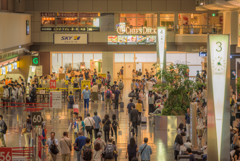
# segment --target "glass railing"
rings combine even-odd
[[[223,28],[223,26],[209,25],[177,25],[176,28],[176,33],[179,34],[222,34]]]

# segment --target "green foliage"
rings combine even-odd
[[[169,69],[164,69],[161,71],[159,70],[156,74],[156,75],[160,80],[162,77],[165,83],[160,84],[156,84],[154,87],[159,91],[163,93],[167,91],[168,91],[168,96],[167,100],[164,104],[164,108],[162,111],[162,115],[184,115],[189,107],[190,107],[190,101],[191,101],[190,97],[192,93],[194,90],[196,91],[204,85],[203,83],[191,81],[188,76],[189,72],[189,69],[187,65],[183,64],[172,64],[167,68]],[[155,64],[155,66],[159,66],[157,65]]]
[[[238,95],[240,92],[240,77],[238,78],[237,79],[237,85],[236,83],[237,91]]]

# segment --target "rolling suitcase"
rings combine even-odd
[[[141,122],[142,124],[146,124],[147,122],[147,118],[143,116],[141,118]]]
[[[120,102],[120,108],[124,108],[124,102]]]

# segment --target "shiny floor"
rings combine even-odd
[[[169,131],[155,130],[153,125],[151,123],[151,119],[147,116],[148,110],[147,108],[144,114],[147,118],[147,124],[139,126],[138,131],[138,136],[136,137],[136,141],[138,146],[143,144],[143,140],[146,136],[149,140],[148,143],[152,148],[153,153],[151,156],[151,161],[169,161],[174,160],[173,149],[172,149],[175,136],[176,136],[176,131]],[[102,119],[107,112],[112,117],[112,114],[116,114],[118,118],[120,126],[120,130],[122,131],[122,135],[118,136],[117,143],[117,149],[119,153],[118,160],[123,161],[129,160],[125,158],[127,148],[127,144],[129,143],[129,138],[133,136],[129,133],[128,115],[126,115],[127,105],[129,101],[128,93],[130,92],[130,80],[124,81],[125,87],[123,91],[124,112],[120,112],[120,110],[106,110],[103,102],[95,103],[90,103],[90,108],[89,112],[92,117],[95,110]],[[10,130],[6,135],[6,143],[8,147],[21,147],[25,145],[25,141],[21,134],[22,125],[24,122],[28,113],[29,112],[23,112],[23,108],[15,107],[17,108],[12,108],[8,111],[1,109],[0,111],[3,115],[6,122]],[[69,120],[67,118],[67,103],[63,101],[62,104],[62,108],[53,110],[46,107],[42,111],[42,115],[47,126],[47,137],[49,137],[50,132],[54,131],[58,140],[61,138],[64,131],[68,131]],[[78,102],[80,109],[80,116],[86,116],[87,112],[83,110],[83,101]],[[71,160],[76,160],[76,152],[72,151],[71,156]],[[60,161],[61,159],[60,153],[57,157],[57,160]],[[144,107],[147,107],[147,99],[144,103],[145,103]],[[69,138],[70,136],[73,140],[73,135],[70,134]]]

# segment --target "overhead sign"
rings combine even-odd
[[[12,148],[8,148],[5,147],[1,148],[0,149],[0,161],[12,161]]]
[[[230,68],[229,35],[208,35],[208,66],[207,64],[208,69],[207,74],[208,72],[208,80],[207,84],[208,86],[207,90],[208,90],[207,96],[208,96],[207,102],[208,106],[208,126],[207,134],[208,150],[207,154],[208,156],[208,160],[212,160],[221,161],[229,160],[229,154],[230,144],[226,144],[229,140],[230,134],[228,129],[230,124]]]
[[[207,56],[207,52],[199,52],[199,57],[206,57]]]
[[[81,90],[84,90],[86,87],[87,85],[89,90],[90,88],[91,90],[91,84],[90,80],[82,80],[81,83]]]
[[[56,89],[56,80],[50,80],[50,88],[52,89]]]
[[[32,66],[39,66],[39,56],[32,56]]]
[[[158,63],[160,63],[160,70],[162,70],[166,68],[166,27],[158,27],[157,32],[158,33],[157,36],[157,53]]]
[[[33,127],[34,126],[38,126],[42,125],[42,119],[41,112],[32,112],[31,118],[32,122]]]
[[[108,44],[111,45],[127,45],[125,44],[130,45],[155,45],[156,43],[156,35],[109,35],[108,38]]]
[[[52,43],[57,44],[87,44],[88,42],[88,34],[54,34],[54,40],[53,40],[54,42]]]
[[[61,108],[62,104],[60,103],[62,103],[61,98],[62,98],[62,94],[61,91],[50,91],[49,96],[50,100],[49,101],[50,103],[49,104],[50,108]]]

